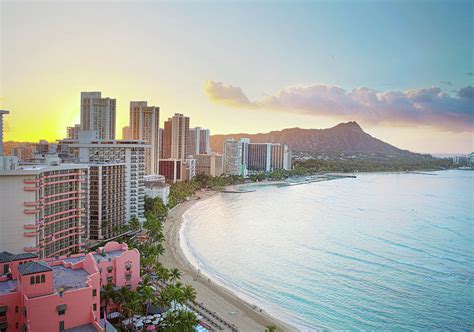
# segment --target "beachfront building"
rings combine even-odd
[[[200,127],[189,128],[189,133],[188,150],[187,155],[208,154],[210,153],[210,129],[204,129]]]
[[[220,176],[224,173],[223,170],[223,156],[220,154],[199,154],[195,155],[196,163],[196,174],[201,174],[209,176]]]
[[[241,175],[242,157],[242,145],[240,141],[233,139],[226,139],[224,143],[223,169],[224,173],[227,175]]]
[[[126,163],[89,163],[90,185],[89,184],[90,210],[89,239],[94,240],[105,240],[120,235],[120,231],[123,225],[128,221],[125,216],[126,167]]]
[[[182,160],[176,159],[163,159],[158,162],[160,163],[159,170],[159,175],[161,175],[165,177],[165,181],[172,184],[177,182],[182,181]]]
[[[145,141],[152,147],[145,149],[145,174],[158,174],[160,148],[159,135],[159,107],[151,106],[147,106],[147,101],[130,101],[130,129],[131,139]]]
[[[145,174],[145,149],[151,147],[143,141],[135,140],[98,140],[92,139],[94,132],[84,132],[80,131],[78,141],[64,140],[60,141],[60,149],[63,153],[62,158],[85,164],[100,162],[105,163],[111,162],[125,164],[125,179],[126,183],[125,196],[125,217],[127,222],[133,217],[144,218],[144,184],[143,177]]]
[[[34,253],[42,258],[81,252],[85,247],[88,234],[89,217],[88,194],[88,166],[77,164],[63,164],[59,165],[33,165],[17,167],[12,170],[6,170],[0,173],[0,209],[1,213],[0,234],[0,250],[18,253]]]
[[[81,130],[86,131],[96,131],[99,139],[111,140],[115,139],[116,104],[115,99],[101,97],[101,92],[81,92],[81,107],[80,122]]]
[[[118,287],[125,286],[134,290],[138,285],[140,278],[140,254],[137,249],[129,250],[126,244],[120,244],[116,242],[110,242],[93,253],[72,255],[40,260],[37,255],[32,253],[20,254],[14,254],[5,251],[0,253],[0,331],[64,331],[72,329],[79,331],[103,331],[100,322],[101,303],[100,298],[101,285],[111,284]]]
[[[291,170],[291,153],[287,144],[271,143],[271,148],[270,169],[273,170],[281,169],[286,170]]]
[[[163,142],[163,159],[179,159],[184,161],[187,157],[187,153],[189,150],[188,144],[189,138],[189,117],[187,117],[182,114],[176,113],[164,123]]]
[[[262,172],[270,172],[277,169],[289,170],[291,167],[291,154],[287,145],[276,143],[247,143],[248,150],[247,157],[247,167],[249,171],[253,173]]]
[[[182,164],[183,165],[182,170],[183,174],[182,175],[182,179],[188,181],[188,180],[192,180],[196,175],[196,159],[192,158],[186,158]]]
[[[170,190],[170,186],[166,182],[166,178],[162,175],[158,175],[155,174],[151,175],[145,175],[144,179],[145,189],[145,196],[153,198],[159,198],[166,204],[168,204],[168,199]]]

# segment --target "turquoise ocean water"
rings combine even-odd
[[[288,187],[258,186],[255,192],[236,194],[219,194],[194,206],[186,212],[181,235],[182,246],[189,259],[216,282],[224,285],[248,301],[303,330],[329,329],[334,330],[473,330],[474,323],[474,171],[444,171],[430,174],[361,174],[355,179],[342,179]]]

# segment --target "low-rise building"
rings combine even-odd
[[[223,156],[219,154],[201,154],[195,155],[196,163],[196,174],[201,174],[209,176],[220,176],[224,173],[223,170]]]
[[[31,253],[15,255],[8,252],[0,252],[0,330],[5,331],[63,331],[75,328],[80,328],[85,331],[91,330],[102,331],[100,324],[101,303],[100,298],[101,286],[109,283],[118,287],[125,286],[134,290],[138,285],[140,278],[140,254],[137,249],[129,250],[126,244],[120,244],[116,242],[110,242],[93,253],[73,255],[69,257],[63,256],[40,261],[37,255]]]
[[[181,181],[182,181],[182,161],[179,159],[161,159],[159,162],[159,174],[165,177],[166,182],[169,183],[175,183]]]
[[[164,203],[164,204],[168,204],[168,200],[170,189],[170,185],[166,184],[166,180],[164,176],[160,175],[152,174],[154,175],[145,175],[144,179],[145,187],[145,196],[153,198],[159,197]]]

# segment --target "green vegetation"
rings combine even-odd
[[[193,327],[198,323],[195,314],[182,309],[180,305],[195,301],[196,293],[192,286],[180,283],[181,273],[177,268],[168,269],[159,262],[159,258],[164,252],[164,246],[163,223],[167,216],[168,208],[159,198],[153,198],[145,197],[145,212],[146,220],[142,225],[148,237],[143,243],[137,240],[136,234],[142,230],[142,226],[136,217],[123,229],[132,230],[134,235],[126,239],[129,249],[136,248],[141,252],[141,271],[142,279],[139,286],[136,290],[131,290],[126,287],[115,289],[112,284],[104,285],[101,290],[101,301],[106,310],[112,301],[118,305],[118,311],[126,318],[130,318],[137,314],[142,315],[148,315],[151,307],[158,308],[162,311],[167,311],[165,318],[157,325],[157,330],[164,331],[193,331]],[[133,327],[129,324],[116,323],[116,327],[121,331],[132,331]],[[191,186],[186,185],[178,187],[175,195],[189,193]]]
[[[311,159],[304,161],[298,161],[294,163],[294,169],[290,171],[290,175],[299,175],[323,172],[381,172],[431,170],[449,169],[453,167],[451,160],[434,158],[430,156],[413,158],[402,158],[398,157],[393,159],[385,158],[359,159],[322,160],[318,159]]]
[[[171,185],[169,197],[168,207],[171,208],[193,196],[196,191],[200,189],[210,189],[214,190],[223,189],[225,186],[244,183],[243,177],[237,176],[222,176],[216,177],[208,176],[200,174],[193,179],[189,181],[178,182],[172,185]]]

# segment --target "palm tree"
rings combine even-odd
[[[126,300],[123,304],[122,309],[125,315],[128,319],[129,325],[128,327],[130,328],[131,321],[131,317],[134,315],[142,312],[141,309],[142,309],[141,302],[139,296],[137,292],[129,292]]]
[[[118,306],[120,310],[122,310],[122,306],[127,302],[130,296],[131,291],[126,287],[122,287],[116,291],[114,300]]]
[[[190,285],[185,285],[182,290],[182,296],[184,300],[184,303],[190,302],[194,302],[196,299],[196,292],[194,288]]]
[[[155,266],[154,267],[154,271],[158,279],[158,280],[162,281],[166,283],[169,279],[170,277],[170,271],[161,264],[162,263],[156,262]]]
[[[174,283],[178,280],[179,280],[182,274],[180,270],[177,268],[172,268],[170,271],[170,276],[169,280]]]
[[[275,332],[276,330],[276,326],[272,325],[270,325],[266,327],[265,332]]]
[[[112,284],[108,284],[104,286],[102,286],[100,293],[101,303],[105,303],[105,315],[107,315],[108,311],[108,306],[111,299],[114,300],[115,300],[116,292]]]
[[[150,286],[145,286],[141,288],[140,293],[140,298],[143,304],[144,308],[144,312],[148,315],[148,310],[149,304],[150,304],[156,301],[156,295],[154,289]]]

